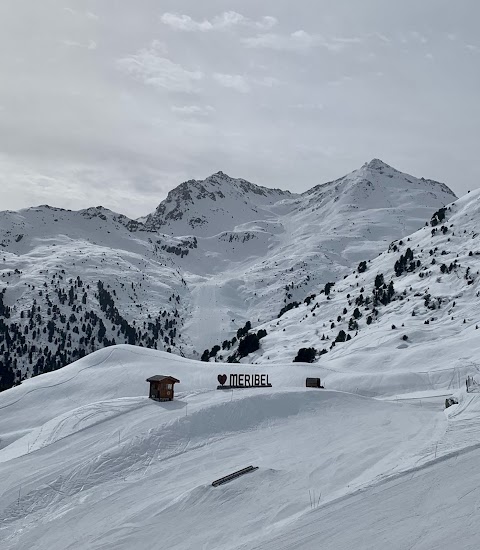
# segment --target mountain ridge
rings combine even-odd
[[[192,203],[173,200],[161,211],[172,214],[158,232],[152,226],[100,207],[72,211],[44,206],[13,212],[0,212],[0,290],[4,317],[0,318],[0,362],[16,379],[57,368],[99,348],[119,342],[145,346],[198,358],[204,349],[233,336],[247,320],[259,325],[277,317],[280,310],[291,302],[300,301],[327,282],[340,280],[360,261],[375,258],[391,241],[422,227],[434,212],[454,198],[452,190],[409,176],[371,160],[370,177],[365,179],[365,172],[356,171],[307,195],[263,188],[218,172],[206,180],[192,180],[178,187],[176,193],[188,192]],[[191,227],[188,221],[198,218],[204,221]],[[15,337],[21,345],[10,343]]]
[[[210,224],[208,217],[195,206],[199,203],[207,202],[207,207],[211,207],[216,213],[216,217],[223,216],[228,217],[223,204],[226,204],[226,210],[231,214],[228,210],[228,198],[240,200],[248,206],[243,208],[242,217],[255,218],[261,205],[272,204],[272,199],[277,200],[286,197],[291,197],[292,193],[278,189],[272,189],[254,184],[240,178],[232,178],[220,171],[202,180],[187,180],[169,192],[166,198],[160,203],[155,212],[148,215],[145,222],[146,228],[158,231],[173,228],[172,234],[181,234],[179,227],[183,229],[183,235],[187,231],[199,231],[206,236],[211,236],[213,232],[203,229]],[[249,205],[247,201],[250,194],[254,195],[254,201]],[[190,218],[185,222],[184,218],[191,208]],[[219,232],[222,228],[216,225],[215,229]]]
[[[277,195],[286,199],[290,198],[294,199],[314,194],[318,191],[326,190],[330,186],[347,182],[360,174],[365,170],[370,173],[382,173],[386,170],[406,177],[406,181],[412,181],[408,178],[438,187],[443,191],[456,199],[455,193],[444,183],[423,177],[417,178],[396,169],[380,159],[374,158],[370,161],[365,163],[359,168],[337,179],[324,183],[318,184],[303,192],[297,193],[278,188],[262,186],[241,178],[234,178],[220,170],[201,180],[192,179],[184,181],[169,191],[166,198],[160,202],[155,211],[138,218],[130,218],[123,214],[100,205],[75,210],[44,204],[13,210],[0,211],[4,213],[18,213],[42,208],[60,212],[75,212],[96,215],[110,215],[147,231],[157,232],[166,222],[157,220],[164,215],[167,220],[171,219],[175,220],[175,215],[179,213],[183,217],[179,210],[181,200],[191,204],[195,203],[194,199],[200,200],[207,197],[214,201],[224,198],[224,193],[217,187],[227,184],[233,184],[244,193],[251,192],[258,196]],[[168,210],[167,204],[177,201],[174,210]],[[216,187],[216,192],[209,191],[205,185]],[[199,194],[192,198],[195,189]],[[386,175],[391,178],[391,173]]]

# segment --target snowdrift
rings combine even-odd
[[[455,373],[406,373],[397,370],[364,384],[364,394],[368,386],[383,398],[379,399],[333,389],[358,384],[362,376],[304,364],[256,365],[200,363],[169,354],[130,346],[117,346],[94,353],[59,371],[36,377],[0,395],[0,540],[4,549],[34,548],[52,550],[70,548],[158,548],[158,525],[162,524],[162,545],[180,549],[208,547],[221,549],[292,548],[317,548],[320,535],[331,548],[342,530],[346,545],[355,543],[359,548],[381,547],[382,541],[391,541],[389,526],[405,514],[405,499],[414,498],[412,508],[421,519],[414,526],[405,518],[409,533],[396,529],[397,536],[411,537],[413,528],[419,534],[431,519],[423,517],[423,507],[435,506],[425,495],[434,472],[449,468],[451,483],[463,488],[456,476],[472,475],[470,455],[477,457],[479,395],[465,394],[465,402],[443,412],[443,392],[449,393]],[[217,373],[267,372],[273,388],[216,391]],[[148,399],[146,378],[154,374],[170,374],[181,380],[173,402],[159,403]],[[381,515],[382,530],[372,531],[372,545],[365,536],[379,495],[387,495],[394,513]],[[211,481],[252,463],[258,470],[222,486],[212,488]],[[323,375],[327,390],[304,388],[306,376]],[[432,517],[440,518],[449,511],[439,505],[432,509]],[[426,386],[424,392],[407,393],[416,390],[421,380]],[[423,492],[410,479],[420,479]],[[462,464],[457,473],[450,464]],[[357,528],[346,529],[348,520]],[[397,387],[405,392],[391,394]],[[462,396],[458,386],[453,393]]]

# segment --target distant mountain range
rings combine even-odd
[[[391,251],[376,259],[393,242],[423,227],[440,208],[456,200],[454,193],[444,184],[403,174],[376,158],[345,177],[315,187],[302,194],[262,187],[219,172],[202,181],[190,180],[172,190],[153,213],[136,221],[101,207],[72,211],[43,206],[12,212],[0,212],[0,387],[6,388],[24,377],[61,367],[101,347],[126,342],[198,358],[204,350],[231,339],[249,320],[253,330],[263,325],[269,334],[261,341],[264,351],[243,360],[271,360],[281,354],[279,341],[288,341],[288,358],[302,343],[314,345],[312,334],[320,334],[327,317],[335,318],[348,315],[331,310],[345,285],[356,285],[355,274],[343,281],[362,262],[370,262],[361,279],[371,276],[378,261],[388,280],[392,267],[382,263],[393,257]],[[305,306],[294,307],[312,293],[318,295],[328,282],[336,283],[330,299],[322,315],[315,319],[323,325],[312,327],[304,334],[297,316],[309,314]],[[272,325],[282,308],[295,308]],[[419,235],[430,235],[431,227],[420,230]],[[408,246],[396,244],[399,256]],[[295,319],[295,331],[284,322]],[[449,254],[456,253],[456,244],[451,242]],[[273,336],[277,322],[282,335]]]

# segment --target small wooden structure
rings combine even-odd
[[[160,401],[169,401],[173,400],[174,396],[174,384],[180,382],[179,380],[173,377],[169,376],[159,375],[155,375],[145,380],[150,383],[149,398]]]
[[[325,388],[321,385],[321,381],[320,378],[306,378],[306,387],[319,388]]]

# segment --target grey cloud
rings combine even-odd
[[[268,33],[260,34],[254,37],[243,38],[242,43],[249,48],[263,48],[281,51],[286,51],[307,52],[319,45],[324,43],[324,38],[319,35],[312,35],[302,30],[299,30],[287,35]]]
[[[82,43],[70,40],[63,40],[62,42],[65,46],[72,47],[76,47],[83,48],[89,50],[94,50],[97,48],[97,44],[95,41],[91,40],[87,43]]]
[[[250,85],[245,77],[241,75],[234,75],[218,73],[214,73],[213,76],[214,80],[224,87],[233,89],[241,93],[250,93],[251,89]]]
[[[232,74],[214,73],[213,78],[218,84],[226,88],[230,88],[241,93],[251,93],[254,86],[261,86],[271,88],[280,84],[280,79],[270,76],[257,77],[253,76]]]
[[[211,20],[205,19],[198,21],[194,20],[191,16],[183,14],[173,13],[165,13],[161,16],[161,20],[164,24],[169,26],[176,30],[180,31],[193,32],[198,31],[202,32],[215,31],[224,31],[236,26],[241,26],[252,27],[257,29],[266,30],[270,29],[277,24],[277,19],[272,16],[264,16],[260,19],[256,21],[251,20],[239,13],[234,11],[229,11],[213,17]]]
[[[177,173],[174,177],[170,174],[144,166],[132,166],[126,163],[120,165],[107,163],[87,165],[83,163],[77,164],[65,163],[59,168],[52,169],[25,158],[21,160],[21,167],[10,159],[0,156],[0,187],[2,191],[2,201],[6,201],[8,209],[17,209],[42,204],[53,204],[75,210],[95,205],[104,205],[115,211],[136,217],[151,211],[158,202],[158,197],[163,195],[183,177],[183,173]],[[54,199],[61,197],[61,202]]]
[[[163,56],[159,49],[158,44],[154,42],[149,48],[143,48],[136,53],[118,60],[117,65],[120,70],[142,81],[146,84],[158,88],[180,92],[193,92],[196,88],[196,83],[202,79],[204,75],[200,70],[189,70]]]
[[[187,116],[208,116],[216,110],[210,105],[206,105],[202,106],[196,105],[189,105],[177,106],[175,105],[171,107],[172,112]]]
[[[361,43],[363,38],[357,37],[334,37],[327,39],[323,36],[319,34],[311,34],[303,30],[298,30],[288,34],[263,33],[253,37],[249,37],[242,39],[243,44],[250,48],[262,48],[280,51],[289,51],[294,52],[307,53],[314,48],[322,47],[332,51],[339,51],[348,45]]]
[[[79,11],[70,7],[64,7],[63,10],[70,15],[77,17],[84,17],[91,20],[95,21],[99,21],[99,16],[97,14],[92,11],[87,11],[85,12]]]

